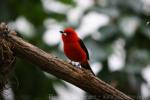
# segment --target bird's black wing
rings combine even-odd
[[[86,52],[87,58],[89,61],[89,55],[88,51],[86,47],[81,39],[79,39],[79,42],[82,49]]]

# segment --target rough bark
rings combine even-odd
[[[97,97],[102,99],[117,100],[133,100],[133,99],[116,89],[111,86],[98,78],[94,76],[85,70],[83,69],[76,68],[73,66],[49,53],[46,52],[31,44],[27,42],[21,38],[12,34],[16,34],[16,33],[12,31],[11,32],[7,31],[9,32],[8,36],[5,36],[5,40],[9,43],[10,43],[13,48],[12,49],[13,52],[22,59],[24,59],[36,65],[42,69],[40,70],[42,70],[51,74],[74,85],[91,94],[96,96]],[[0,33],[2,34],[4,33],[2,29],[0,29],[1,31]],[[2,36],[1,34],[0,36]]]

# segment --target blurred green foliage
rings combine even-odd
[[[146,83],[141,73],[141,72],[146,66],[150,64],[150,25],[146,23],[150,22],[150,13],[146,12],[142,9],[143,5],[141,0],[94,0],[94,5],[85,11],[82,17],[91,11],[95,11],[96,12],[105,14],[110,17],[110,23],[98,29],[101,35],[101,39],[97,40],[93,39],[91,36],[85,37],[84,41],[88,48],[96,48],[92,52],[91,62],[98,62],[102,63],[102,70],[98,73],[98,77],[111,84],[116,83],[116,88],[131,96],[136,98],[141,96],[141,91],[140,87],[142,83]],[[43,49],[48,52],[52,52],[53,53],[58,55],[56,56],[62,57],[63,53],[59,51],[59,45],[53,46],[49,46],[42,41],[42,37],[45,30],[43,23],[45,19],[49,17],[61,22],[66,23],[66,14],[62,14],[55,12],[50,11],[48,12],[45,11],[42,4],[40,0],[0,0],[0,13],[1,11],[0,21],[9,22],[15,21],[19,16],[23,16],[35,27],[35,31],[36,35],[31,38],[23,37],[31,43]],[[48,100],[50,95],[57,96],[57,93],[55,89],[54,85],[60,84],[65,86],[62,81],[52,76],[47,76],[39,69],[34,65],[27,62],[22,59],[17,58],[17,61],[15,65],[15,69],[14,74],[10,80],[14,94],[15,94],[15,100]],[[109,56],[115,52],[113,48],[113,43],[120,38],[125,41],[125,47],[124,47],[126,55],[125,62],[123,69],[116,71],[111,71],[109,67],[108,60]],[[122,26],[122,23],[134,20],[140,23],[137,27],[132,35],[127,36],[127,31],[123,29],[127,26]],[[72,0],[56,0],[56,1],[75,7],[76,3]],[[72,27],[78,27],[78,25]]]

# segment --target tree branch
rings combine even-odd
[[[21,58],[26,60],[38,66],[44,71],[49,73],[55,76],[72,84],[91,94],[96,96],[102,99],[125,100],[134,100],[123,93],[104,82],[98,78],[92,75],[85,70],[81,68],[82,69],[75,68],[75,67],[60,59],[51,54],[50,54],[27,42],[21,38],[14,35],[12,34],[17,34],[13,31],[7,31],[9,32],[8,36],[4,36],[0,35],[1,38],[5,38],[3,39],[12,45],[12,50],[15,54]],[[0,31],[1,35],[7,33],[3,30],[6,28],[7,28],[5,25],[1,25],[0,29],[1,33]]]

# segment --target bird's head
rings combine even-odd
[[[64,31],[60,31],[60,32],[62,35],[62,37],[63,41],[67,41],[70,42],[78,39],[78,38],[77,34],[73,28],[69,27],[70,28],[66,28]]]

